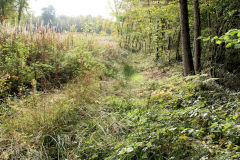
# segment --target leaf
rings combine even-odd
[[[210,40],[212,41],[210,42],[214,42],[214,40],[216,40],[220,37],[216,36]]]
[[[161,103],[165,100],[162,98],[161,98],[157,101],[160,103]]]
[[[234,47],[236,49],[240,49],[240,44],[235,44]]]
[[[204,113],[203,113],[200,115],[204,118],[209,114],[206,112]]]
[[[237,36],[240,37],[240,31],[239,29]]]
[[[74,153],[70,150],[66,151],[70,154]]]
[[[226,48],[228,48],[232,47],[232,43],[228,43],[226,46]]]
[[[123,154],[132,152],[134,149],[131,147],[127,147],[129,148],[124,148],[117,154],[119,155],[123,155]]]
[[[170,128],[169,131],[173,131],[177,129],[176,127],[174,128]]]
[[[234,30],[230,33],[231,35],[232,36],[233,36],[238,33],[238,30]]]
[[[216,44],[220,44],[219,45],[223,42],[219,40],[218,40],[217,39]]]
[[[224,41],[225,40],[229,40],[230,39],[228,33],[227,34],[223,36]]]
[[[133,148],[131,147],[127,148],[125,148],[125,151],[128,153],[133,151]]]
[[[204,43],[206,41],[209,41],[211,39],[210,36],[208,37],[203,39]]]

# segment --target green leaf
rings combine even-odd
[[[223,42],[219,40],[218,40],[217,39],[216,44],[220,44],[219,45]]]
[[[161,103],[165,100],[162,98],[161,98],[157,101],[160,103]]]
[[[226,48],[228,48],[232,47],[232,43],[228,43],[226,46]]]
[[[238,30],[234,30],[230,33],[231,35],[232,36],[233,36],[238,33]]]
[[[240,31],[239,29],[237,36],[240,37]]]
[[[207,41],[211,40],[210,39],[210,35],[209,37],[203,39],[204,42]]]
[[[210,40],[212,41],[210,42],[214,42],[213,41],[218,39],[220,37],[216,36]]]
[[[240,44],[235,44],[234,47],[236,49],[240,49]]]
[[[228,33],[227,34],[223,36],[224,41],[225,40],[229,40],[230,39]]]

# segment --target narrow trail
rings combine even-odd
[[[135,106],[136,110],[148,107],[148,105],[153,88],[154,82],[158,79],[162,72],[158,72],[158,68],[153,66],[155,65],[150,63],[151,61],[139,55],[129,54],[125,51],[126,55],[120,60],[115,60],[119,62],[116,66],[117,74],[113,77],[109,77],[97,82],[94,94],[94,99],[84,104],[84,111],[80,109],[81,114],[77,114],[77,122],[75,121],[69,129],[63,136],[72,137],[69,139],[74,139],[70,143],[69,151],[74,152],[74,151],[87,154],[92,154],[99,151],[94,149],[101,148],[102,152],[107,152],[110,148],[118,143],[121,143],[122,139],[132,130],[130,126],[135,126],[135,122],[131,120],[133,115],[128,115],[127,111],[131,111]],[[93,148],[89,147],[89,143],[96,146]],[[110,153],[101,153],[105,156]],[[99,159],[103,159],[103,157],[99,157]],[[151,73],[154,69],[154,74]]]
[[[28,156],[34,159],[69,159],[73,159],[78,155],[84,159],[95,159],[90,157],[98,155],[98,159],[103,159],[107,157],[111,157],[112,152],[118,152],[113,148],[119,145],[124,141],[127,140],[127,136],[135,131],[141,121],[139,118],[143,114],[147,113],[146,109],[150,106],[149,102],[153,91],[155,90],[159,80],[165,77],[166,73],[155,64],[153,62],[152,58],[142,54],[135,54],[119,49],[116,44],[110,41],[101,41],[97,42],[106,47],[101,50],[98,63],[105,65],[107,71],[104,71],[102,76],[99,74],[91,72],[84,77],[75,80],[66,84],[62,88],[51,93],[41,93],[38,95],[32,94],[28,100],[20,100],[16,104],[13,118],[5,119],[9,134],[5,134],[1,135],[2,141],[2,156],[15,150],[20,159]],[[32,155],[27,155],[25,151],[29,151]],[[9,146],[16,144],[13,148]],[[13,135],[9,138],[10,133]]]
[[[115,96],[126,99],[127,100],[134,99],[138,99],[144,101],[146,101],[149,96],[150,92],[150,90],[149,92],[151,82],[154,81],[154,75],[153,75],[145,69],[140,66],[142,59],[133,59],[133,57],[128,56],[126,61],[121,63],[119,67],[119,72],[117,76],[115,78],[111,79],[112,78],[105,80],[107,81],[100,81],[100,84],[102,84],[106,90],[105,91],[106,96]]]

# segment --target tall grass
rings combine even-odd
[[[82,49],[87,46],[78,43],[82,43],[80,38],[71,33],[57,33],[54,28],[47,26],[29,24],[24,26],[12,25],[8,23],[5,23],[0,26],[0,94],[0,98],[4,98],[10,94],[21,94],[25,93],[27,89],[31,88],[33,79],[37,81],[37,89],[41,89],[41,90],[58,86],[62,83],[67,81],[75,76],[79,66],[81,65],[79,61],[73,59],[72,53],[67,53],[76,48],[77,44],[82,47],[77,49]],[[81,57],[80,52],[79,55],[74,56]]]
[[[105,131],[107,127],[116,121],[113,116],[105,114],[103,111],[106,107],[102,106],[101,102],[105,95],[104,91],[107,87],[111,88],[111,86],[98,83],[98,79],[107,80],[106,76],[112,77],[115,73],[117,55],[115,53],[121,51],[115,46],[89,36],[87,37],[70,33],[59,34],[51,30],[46,30],[44,39],[42,33],[28,33],[35,34],[34,38],[39,37],[37,41],[31,40],[23,44],[23,48],[29,44],[33,44],[35,51],[30,50],[26,56],[32,57],[32,59],[22,59],[33,63],[26,66],[30,67],[41,63],[42,67],[48,65],[52,70],[53,77],[49,77],[52,82],[42,81],[42,75],[49,76],[49,71],[38,68],[37,73],[40,79],[32,77],[24,81],[26,84],[29,80],[29,94],[18,99],[9,98],[1,107],[0,114],[1,118],[0,131],[0,159],[64,159],[62,158],[74,159],[75,155],[72,146],[78,145],[75,141],[80,138],[84,141],[85,137],[78,137],[79,133],[86,134],[91,133],[97,122],[98,130],[89,136],[104,134],[104,138],[108,139],[109,131]],[[62,86],[60,90],[54,90],[54,92],[39,92],[38,90],[42,87],[41,84],[46,85],[55,85],[71,78],[72,76],[73,80]],[[5,65],[5,73],[2,77],[6,76],[7,80],[5,84],[9,84],[9,77],[16,74],[10,74],[8,69]],[[34,54],[45,55],[45,59],[40,55],[38,60]],[[84,152],[92,151],[81,146]],[[40,38],[47,42],[45,47]],[[58,38],[59,42],[54,41],[54,36]],[[60,82],[56,82],[56,73]],[[101,44],[97,44],[96,41],[101,41]],[[54,49],[48,47],[50,46],[55,47]],[[104,148],[104,143],[100,145]],[[36,44],[39,40],[39,45]],[[44,53],[39,51],[40,50],[44,51]],[[88,144],[84,142],[83,145]],[[25,39],[27,36],[23,36]]]

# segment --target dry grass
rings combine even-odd
[[[96,93],[96,89],[93,81],[89,82],[87,87],[81,83],[77,83],[69,84],[61,90],[56,91],[53,93],[34,93],[27,97],[20,100],[12,101],[8,104],[11,108],[11,112],[9,115],[5,115],[2,120],[0,140],[1,156],[3,158],[8,154],[13,152],[16,159],[22,159],[21,155],[25,155],[31,152],[32,148],[38,150],[37,155],[40,156],[39,154],[44,154],[38,151],[44,148],[44,144],[49,142],[46,142],[46,137],[51,137],[54,139],[59,132],[71,130],[71,126],[78,120],[85,116],[85,109],[84,105],[91,102]],[[45,148],[45,150],[49,150],[49,148]]]
[[[33,88],[31,94],[15,100],[9,99],[6,105],[7,110],[1,118],[0,133],[0,155],[1,159],[49,159],[54,158],[60,159],[67,156],[70,160],[74,156],[73,151],[69,151],[68,145],[74,146],[77,138],[79,145],[84,142],[84,137],[81,137],[81,133],[84,134],[88,133],[87,129],[93,127],[98,129],[89,135],[90,136],[97,139],[101,136],[106,142],[112,141],[113,136],[110,135],[114,132],[122,132],[122,127],[115,116],[105,111],[106,107],[102,104],[106,89],[107,87],[111,91],[111,85],[107,84],[100,86],[98,82],[98,79],[100,75],[104,78],[104,72],[108,72],[108,68],[104,69],[106,57],[113,56],[114,49],[112,45],[108,44],[96,46],[95,40],[80,39],[79,42],[75,41],[78,44],[82,45],[81,48],[77,48],[76,51],[81,55],[80,64],[80,68],[84,74],[65,85],[61,89],[49,92],[40,92],[36,91],[36,86],[32,83]],[[94,55],[95,59],[91,58],[91,55]],[[105,144],[97,144],[104,147]],[[87,40],[87,44],[82,42]]]

